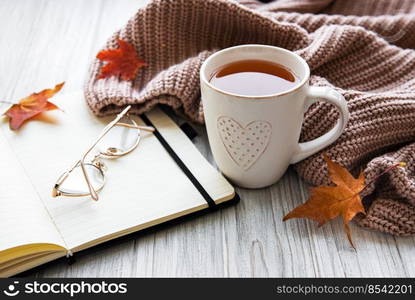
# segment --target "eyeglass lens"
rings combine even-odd
[[[123,155],[133,150],[137,145],[139,141],[140,137],[140,130],[136,128],[131,128],[123,126],[118,124],[113,127],[97,144],[97,148],[99,152],[105,155],[114,156],[118,156]],[[123,123],[131,125],[136,125],[136,123],[129,118],[125,117],[120,120],[119,123]]]
[[[83,171],[79,164],[70,174],[67,179],[63,182],[59,189],[62,192],[68,195],[88,195],[89,191],[87,183],[84,176]],[[100,190],[103,186],[105,182],[105,179],[103,171],[94,165],[90,163],[84,164],[90,182],[93,187],[96,191]]]

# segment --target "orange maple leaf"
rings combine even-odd
[[[125,41],[118,38],[117,42],[119,47],[118,49],[113,49],[103,50],[98,53],[96,57],[102,61],[107,61],[108,63],[102,66],[99,74],[97,78],[99,79],[106,78],[113,76],[119,77],[123,80],[131,80],[135,78],[136,74],[141,67],[146,66],[146,64],[143,60],[139,58],[135,49],[132,45]]]
[[[319,186],[311,189],[309,198],[304,204],[299,206],[294,209],[283,218],[283,221],[293,218],[307,218],[317,221],[321,226],[330,220],[340,216],[343,218],[344,227],[350,244],[354,247],[351,237],[351,232],[348,223],[359,213],[366,213],[362,204],[362,200],[359,194],[365,187],[365,179],[362,171],[357,179],[352,176],[345,168],[340,165],[335,163],[326,156],[324,158],[327,164],[330,177],[335,186]]]
[[[55,105],[47,100],[56,94],[56,93],[60,91],[64,84],[64,82],[58,84],[52,89],[45,89],[38,93],[34,93],[27,97],[20,100],[18,104],[13,104],[4,114],[8,116],[10,119],[9,125],[12,130],[18,130],[25,121],[30,119],[43,112],[59,108]]]

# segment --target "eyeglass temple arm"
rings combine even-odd
[[[92,144],[88,150],[86,151],[81,160],[82,162],[90,152],[103,137],[107,134],[110,129],[116,125],[117,125],[130,128],[134,128],[146,131],[153,132],[156,130],[153,127],[149,126],[141,126],[137,125],[137,126],[124,123],[118,123],[121,118],[126,114],[131,107],[129,104],[122,112],[117,115],[117,117],[104,128],[101,133],[98,137]]]
[[[85,179],[87,183],[89,191],[90,191],[91,196],[93,200],[98,201],[99,198],[97,193],[90,182],[89,177],[86,171],[85,165],[83,160],[80,161],[82,171]]]
[[[103,129],[101,133],[98,137],[87,150],[82,157],[80,161],[81,167],[84,177],[86,181],[92,198],[96,201],[98,200],[98,195],[91,183],[88,175],[85,168],[84,162],[87,156],[101,139],[105,136],[112,127],[126,114],[131,107],[129,104],[122,112],[118,114],[116,118],[112,121]]]
[[[144,131],[153,132],[155,131],[155,128],[150,126],[143,126],[137,125],[137,126],[130,124],[120,122],[116,124],[116,126],[120,126],[135,129],[139,129]]]
[[[107,134],[110,129],[116,125],[118,125],[130,128],[135,128],[151,132],[154,132],[155,128],[148,126],[137,126],[124,123],[118,123],[121,118],[128,112],[131,107],[129,104],[122,112],[118,114],[116,118],[106,126],[98,137],[93,143],[90,147],[85,153],[80,161],[81,167],[90,192],[92,198],[96,201],[98,200],[98,195],[97,193],[90,182],[89,177],[86,171],[84,164],[86,157],[92,150],[101,139]]]

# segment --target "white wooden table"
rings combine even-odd
[[[144,277],[193,277],[197,276],[206,277],[266,277],[271,276],[298,277],[415,276],[415,238],[399,238],[379,233],[366,231],[352,224],[354,241],[358,247],[356,252],[350,247],[344,235],[341,222],[336,221],[319,228],[313,222],[302,220],[293,220],[283,223],[282,218],[289,210],[306,200],[307,188],[295,172],[290,169],[281,181],[269,188],[260,190],[238,190],[242,200],[240,204],[163,230],[112,243],[78,256],[76,263],[70,266],[62,259],[25,274],[32,276],[81,277],[85,276]],[[69,91],[82,88],[90,61],[111,34],[125,23],[146,0],[0,0],[0,99],[19,99],[35,91],[54,86],[57,82],[66,81],[65,89]],[[212,162],[204,130],[200,128],[201,135],[195,141],[201,152]]]

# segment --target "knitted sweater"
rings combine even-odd
[[[304,58],[311,68],[311,85],[335,87],[347,100],[351,118],[344,132],[336,142],[322,151],[297,164],[295,168],[306,181],[316,185],[328,183],[327,170],[322,156],[323,152],[336,161],[351,170],[357,171],[363,167],[368,182],[388,167],[398,161],[407,162],[407,168],[397,167],[365,190],[364,202],[367,207],[367,214],[358,216],[356,220],[361,226],[397,235],[415,235],[415,49],[415,2],[411,0],[279,0],[265,4],[255,0],[237,2],[228,0],[155,0],[136,13],[121,30],[117,31],[108,41],[105,48],[117,47],[116,38],[130,42],[148,65],[140,70],[134,81],[120,81],[116,78],[96,79],[102,63],[96,59],[92,63],[85,87],[86,100],[92,112],[99,116],[114,114],[127,104],[132,104],[134,112],[141,113],[160,103],[169,105],[195,122],[203,123],[203,108],[200,101],[199,68],[208,56],[219,49],[240,44],[255,43],[275,45],[294,51]],[[325,103],[316,103],[306,113],[301,140],[306,141],[320,136],[334,125],[338,114],[333,107]]]

